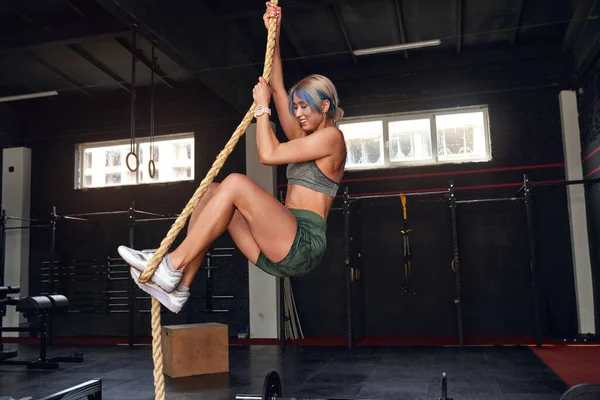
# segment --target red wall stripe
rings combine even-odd
[[[590,177],[597,172],[600,171],[600,166],[598,167],[597,167],[593,170],[588,173],[584,176],[584,179],[586,179]]]
[[[478,173],[483,173],[500,172],[520,170],[527,170],[542,169],[564,167],[564,163],[549,163],[551,164],[546,164],[523,166],[504,167],[472,170],[459,171],[439,172],[425,173],[401,175],[381,176],[365,177],[359,178],[343,179],[341,184],[355,182],[379,181],[384,180],[405,179],[431,177],[442,176],[466,175]],[[279,189],[287,187],[287,184],[278,184]],[[356,172],[354,170],[346,172]]]
[[[599,145],[596,149],[591,152],[586,156],[582,159],[582,162],[584,162],[591,157],[596,153],[600,151],[600,147]]]
[[[402,175],[383,176],[347,179],[343,179],[343,183],[367,181],[385,180],[418,178],[440,176],[465,175],[479,173],[504,172],[504,171],[525,170],[563,167],[565,163],[554,163],[552,164],[546,164],[527,166],[504,167],[484,169],[459,171],[425,173]]]

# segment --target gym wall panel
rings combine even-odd
[[[270,338],[278,338],[280,330],[280,291],[284,290],[279,279],[263,271],[250,261],[248,261],[249,313],[249,337],[261,339]],[[244,137],[246,145],[245,163],[247,176],[263,189],[277,198],[277,188],[276,167],[263,165],[258,154],[257,139],[257,123],[252,123],[247,129]],[[271,129],[275,130],[277,126],[271,121]]]
[[[76,143],[130,138],[130,97],[126,91],[98,94],[91,98],[63,95],[29,110],[30,116],[22,141],[30,145],[32,150],[32,216],[47,218],[55,205],[59,215],[91,212],[128,210],[132,201],[139,210],[173,215],[180,212],[196,190],[241,119],[236,113],[202,85],[192,83],[172,89],[160,86],[156,89],[155,135],[194,131],[196,142],[195,181],[189,182],[82,190],[74,190],[74,158]],[[192,285],[192,299],[180,314],[163,313],[163,324],[212,321],[228,324],[231,337],[248,327],[248,273],[243,256],[236,249],[232,257],[213,259],[213,285],[214,295],[235,295],[234,300],[214,301],[214,307],[232,311],[222,314],[205,314],[205,273],[200,271]],[[117,257],[117,245],[129,243],[127,214],[91,218],[93,223],[59,220],[57,224],[57,260],[64,264],[77,260],[89,263],[94,260],[105,263],[108,256]],[[79,313],[59,317],[55,326],[56,336],[128,336],[128,313],[106,314],[99,306],[96,313]],[[31,294],[41,290],[40,265],[50,257],[50,232],[37,230],[32,236],[30,274]],[[173,221],[136,224],[135,248],[157,248],[171,226]],[[137,88],[136,137],[149,137],[149,88]],[[245,147],[242,139],[215,180],[219,181],[232,172],[245,172]],[[134,327],[136,336],[150,337],[150,313],[139,311],[150,308],[150,300],[136,302]],[[106,280],[75,282],[62,279],[57,290],[73,292],[106,290]],[[218,247],[234,247],[231,239],[226,232],[214,245]],[[179,244],[187,229],[186,225],[173,245]]]
[[[489,105],[493,158],[491,162],[455,164],[377,171],[347,171],[344,182],[353,194],[362,194],[448,188],[448,179],[454,179],[459,199],[515,195],[526,172],[535,181],[564,179],[558,92],[568,86],[570,66],[556,54],[534,54],[503,62],[492,60],[446,68],[443,64],[432,65],[411,74],[389,74],[384,77],[365,80],[332,77],[339,90],[343,108],[349,116],[425,110],[484,104]],[[141,210],[175,213],[181,210],[242,118],[202,87],[191,83],[176,89],[157,90],[156,134],[196,131],[196,182],[82,191],[73,190],[74,146],[77,142],[129,138],[129,94],[123,91],[70,100],[61,97],[28,110],[29,119],[21,141],[32,148],[32,216],[47,216],[54,204],[60,213],[67,213],[127,209],[133,199]],[[413,247],[412,280],[416,295],[404,296],[401,239],[401,208],[399,199],[377,200],[361,203],[351,222],[361,230],[362,277],[365,291],[365,336],[435,337],[455,337],[454,275],[451,268],[452,248],[448,203],[422,198],[408,198],[408,216]],[[532,304],[523,204],[489,204],[458,207],[458,222],[462,275],[465,337],[533,335]],[[543,335],[563,337],[575,332],[576,315],[566,195],[564,189],[535,189],[534,194],[534,223],[537,242],[538,277]],[[321,267],[302,278],[292,279],[296,303],[305,337],[346,335],[343,219],[340,212],[329,217],[328,248]],[[60,222],[58,230],[59,256],[86,258],[116,256],[116,245],[127,242],[127,221],[108,218],[88,226]],[[229,324],[231,336],[248,326],[248,284],[247,261],[237,252],[233,258],[223,260],[214,284],[237,297],[229,306],[234,312],[222,315],[193,314],[194,322],[210,320]],[[127,315],[68,316],[58,333],[73,335],[126,335]],[[38,233],[32,237],[31,286],[39,284],[38,263],[48,255],[48,237]],[[149,92],[138,88],[137,136],[149,136]],[[136,247],[145,248],[158,245],[171,224],[136,231]],[[241,140],[217,180],[232,172],[245,172],[245,147]],[[149,335],[149,314],[138,314],[136,318],[136,334]],[[193,288],[194,304],[201,308],[203,287],[200,275]],[[164,324],[185,321],[187,316],[164,314]],[[278,169],[278,184],[285,185],[285,166]],[[233,245],[226,233],[217,245]],[[598,268],[598,253],[594,254],[594,269]]]
[[[13,229],[19,227],[32,225],[27,221],[30,217],[31,183],[31,149],[24,147],[2,149],[2,209],[6,211],[7,215],[17,219],[6,220],[6,229],[3,246],[11,251],[2,253],[4,266],[0,266],[0,273],[3,274],[1,281],[2,285],[9,286],[17,286],[21,288],[20,292],[24,297],[28,296],[27,284],[29,277],[30,229]],[[24,321],[23,315],[10,306],[6,313],[6,326],[17,326]],[[2,333],[6,336],[18,336],[18,333]]]
[[[0,145],[5,146],[13,141],[18,131],[19,117],[18,113],[9,107],[4,104],[0,104]]]
[[[365,171],[347,171],[343,179],[351,195],[447,189],[451,178],[456,186],[458,199],[483,198],[516,195],[526,172],[533,181],[563,180],[564,173],[558,93],[568,85],[570,65],[557,54],[533,55],[503,62],[492,61],[450,68],[432,65],[412,74],[394,73],[366,80],[352,79],[336,81],[342,104],[348,117],[449,108],[484,104],[489,106],[493,160],[489,162],[453,164]],[[363,200],[360,205],[361,213],[352,220],[362,228],[362,254],[367,337],[448,338],[455,341],[457,336],[454,275],[451,269],[452,251],[450,214],[447,200],[408,197],[408,214],[412,247],[412,284],[417,294],[405,296],[401,288],[405,283],[402,261],[402,210],[400,199]],[[467,340],[482,337],[531,337],[535,334],[524,204],[488,204],[458,205],[457,213],[461,267],[464,335]],[[542,332],[544,336],[565,337],[577,331],[567,204],[564,189],[544,188],[534,190],[534,226],[537,242],[537,278],[539,283]],[[325,305],[335,289],[338,301],[332,302],[330,315],[344,317],[344,275],[329,274],[328,289],[323,287],[323,270],[319,269],[308,276],[294,280],[296,299],[307,335],[323,334],[323,328],[310,318],[317,304]],[[343,242],[331,242],[322,268],[343,268]],[[330,217],[330,230],[340,232],[341,218]],[[329,335],[344,335],[343,327],[326,330]],[[279,175],[281,187],[285,184],[283,167]],[[323,290],[322,299],[314,296]]]
[[[15,139],[19,135],[19,130],[20,120],[19,113],[4,104],[0,104],[0,147],[5,148],[11,146]],[[2,174],[0,174],[0,188],[1,184]],[[0,151],[0,163],[2,156]]]
[[[342,213],[338,212],[330,215],[328,219],[327,242],[327,248],[320,266],[305,276],[291,279],[298,315],[305,337],[343,337],[346,333],[346,298],[345,277],[343,265],[343,241],[344,223]],[[280,171],[278,177],[283,173]]]
[[[585,196],[585,186],[579,185],[572,185],[566,188],[568,197],[573,263],[577,308],[578,334],[595,334],[595,320],[593,289],[587,220],[587,214]],[[559,99],[561,112],[565,166],[565,174],[568,180],[583,180],[583,171],[581,149],[581,135],[578,121],[579,115],[577,104],[576,92],[572,90],[561,91]]]
[[[600,178],[600,59],[595,64],[582,81],[583,85],[578,93],[579,125],[580,125],[583,169],[585,179]],[[585,189],[586,197],[591,263],[595,297],[596,331],[600,330],[600,252],[598,245],[600,238],[600,210],[598,206],[600,202],[600,185],[596,184]]]

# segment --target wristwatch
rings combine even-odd
[[[271,109],[262,105],[258,105],[256,108],[254,113],[254,117],[258,117],[264,114],[264,113],[268,113],[269,117],[271,114]]]

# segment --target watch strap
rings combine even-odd
[[[262,105],[258,105],[255,110],[254,112],[254,116],[257,117],[262,115],[266,113],[271,116],[271,112],[270,108],[267,107]]]

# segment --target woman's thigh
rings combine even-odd
[[[254,238],[245,220],[237,210],[236,210],[232,219],[227,229],[235,245],[248,260],[254,263],[257,261],[261,251]],[[220,183],[213,183],[209,187],[196,206],[190,218],[188,226],[188,233],[192,230],[205,204],[212,198]]]
[[[274,262],[281,261],[288,253],[296,236],[297,226],[297,221],[287,208],[272,195],[246,176],[238,174],[233,174],[224,180],[218,190],[229,188],[235,192],[234,203],[237,210],[230,226],[230,233],[237,236],[237,240],[248,247],[247,243],[251,241],[247,234],[249,230],[253,241],[257,247],[250,256],[246,255],[251,262],[255,262],[261,252],[270,260]],[[237,218],[238,212],[241,217],[242,221]],[[247,226],[248,231],[244,230]]]

